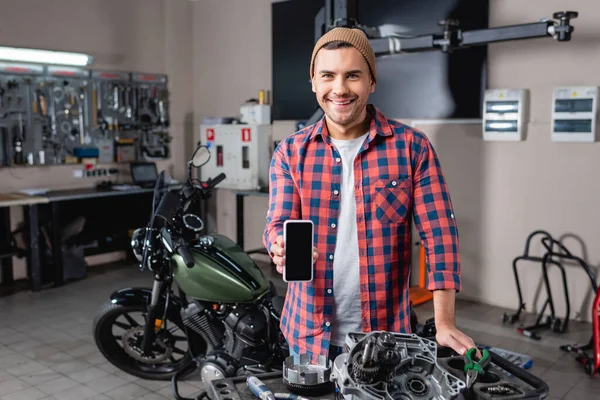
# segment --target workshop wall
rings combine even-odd
[[[0,16],[0,30],[3,45],[71,51],[79,51],[91,54],[95,58],[92,68],[167,74],[169,80],[171,124],[170,132],[173,137],[171,144],[171,158],[157,163],[160,170],[164,169],[176,179],[184,179],[186,170],[185,159],[191,155],[193,135],[193,101],[191,85],[193,62],[190,50],[192,46],[192,22],[191,3],[187,1],[171,0],[58,0],[50,2],[31,0],[10,1]],[[0,192],[37,188],[55,189],[73,187],[94,187],[98,181],[108,178],[73,178],[74,169],[82,169],[81,165],[61,165],[59,166],[0,168]],[[116,167],[121,171],[118,182],[131,182],[128,165],[106,164],[101,167]],[[25,276],[22,260],[15,260],[15,278]],[[13,226],[22,220],[20,207],[11,210]]]
[[[527,235],[537,229],[544,229],[563,242],[572,252],[585,260],[595,269],[600,266],[600,249],[597,245],[600,234],[600,225],[596,214],[600,185],[597,173],[600,169],[600,143],[587,144],[555,143],[550,141],[552,89],[557,86],[600,85],[597,67],[600,63],[600,29],[595,18],[600,11],[600,2],[593,0],[572,0],[567,9],[579,11],[579,18],[572,20],[575,30],[571,43],[561,43],[547,39],[489,45],[489,88],[530,88],[531,102],[527,140],[521,143],[479,143],[479,157],[472,155],[472,129],[455,133],[452,144],[443,131],[426,130],[434,139],[446,163],[454,169],[451,176],[453,197],[460,196],[461,207],[476,202],[460,194],[463,189],[469,190],[478,182],[481,189],[479,196],[482,203],[471,212],[466,208],[459,214],[463,235],[467,240],[475,238],[473,244],[463,241],[463,256],[467,257],[465,267],[465,294],[489,303],[516,309],[518,302],[511,266],[513,258],[522,253]],[[565,2],[557,0],[496,0],[491,2],[491,26],[515,24],[539,20],[565,8]],[[572,319],[578,311],[585,320],[591,321],[591,284],[579,267],[569,266],[567,270]],[[523,275],[523,289],[526,303],[530,308],[540,279],[539,267],[531,263],[530,273]],[[564,316],[565,308],[556,267],[552,274],[552,285],[558,316]],[[542,292],[537,303],[539,308],[546,296]],[[453,141],[464,143],[466,151],[456,151],[462,147]],[[531,250],[543,254],[538,244]],[[458,161],[454,158],[465,158],[473,162]]]
[[[196,128],[206,116],[234,116],[239,114],[241,105],[248,99],[257,97],[260,89],[271,90],[272,63],[271,58],[271,0],[242,1],[238,0],[200,0],[193,2],[194,21],[193,28],[194,45],[193,49],[194,63],[194,101]],[[219,189],[211,202],[210,211],[211,216],[207,222],[210,230],[216,229],[220,233],[235,238],[236,232],[235,195],[231,190]],[[262,248],[261,235],[264,227],[267,203],[266,199],[258,197],[248,197],[245,201],[247,211],[245,221],[245,248]],[[199,128],[194,133],[199,141]]]
[[[596,211],[596,200],[600,192],[600,182],[595,173],[600,169],[599,144],[552,143],[550,139],[552,90],[555,86],[600,85],[596,67],[600,61],[600,29],[594,22],[594,17],[600,10],[600,4],[592,0],[575,0],[568,7],[579,12],[579,18],[572,20],[576,30],[570,43],[561,43],[546,39],[494,44],[489,46],[489,88],[528,88],[530,92],[530,112],[526,141],[519,143],[482,142],[480,124],[432,124],[424,121],[413,124],[428,135],[440,157],[449,184],[461,235],[461,254],[463,265],[463,290],[461,296],[517,311],[518,299],[512,269],[513,259],[523,253],[527,236],[536,229],[545,230],[565,244],[572,253],[584,259],[595,272],[600,265],[600,251],[596,245],[600,232]],[[490,26],[497,26],[524,23],[538,20],[564,8],[563,2],[535,0],[524,3],[517,0],[491,1]],[[593,298],[590,281],[579,266],[566,263],[572,319],[578,317],[591,322],[591,302]],[[539,312],[546,296],[541,285],[541,267],[533,262],[521,261],[519,265],[522,289],[527,310]],[[564,317],[566,310],[559,270],[553,267],[550,274],[557,316]],[[532,244],[531,255],[544,255],[539,235]]]
[[[459,296],[513,309],[518,305],[511,267],[512,260],[522,253],[527,235],[535,229],[545,229],[560,239],[572,234],[564,243],[594,267],[600,266],[600,249],[595,245],[600,234],[595,201],[600,194],[598,144],[558,144],[550,142],[551,97],[552,87],[559,85],[600,85],[596,69],[600,62],[600,28],[595,22],[600,6],[596,0],[573,0],[568,7],[581,13],[574,23],[576,30],[571,43],[559,43],[548,38],[489,45],[489,86],[493,88],[513,87],[530,89],[532,105],[527,140],[521,143],[501,143],[483,142],[480,123],[415,122],[431,139],[441,159],[451,190],[461,234],[464,290]],[[194,56],[196,63],[195,105],[197,122],[205,115],[229,115],[237,113],[240,103],[260,89],[270,87],[270,22],[271,0],[256,0],[251,3],[231,0],[215,2],[203,0],[194,3]],[[495,0],[490,3],[490,25],[497,26],[536,21],[564,9],[564,2],[557,0]],[[589,280],[575,267],[568,267],[568,276],[572,318],[577,311],[584,320],[590,320]],[[247,199],[245,239],[249,247],[260,247],[260,236],[264,227],[267,204],[266,198]],[[235,200],[230,192],[219,189],[213,210],[220,233],[235,236]],[[531,270],[523,272],[523,290],[529,310],[536,299],[538,308],[544,299],[539,293],[540,268],[531,263]],[[551,274],[558,316],[565,314],[557,273]],[[293,125],[285,121],[275,121],[274,132],[279,137],[292,133]],[[536,245],[531,252],[541,252],[540,246]]]

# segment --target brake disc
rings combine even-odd
[[[160,337],[157,337],[152,345],[151,354],[147,356],[142,354],[144,353],[140,347],[143,339],[144,331],[144,326],[138,326],[125,331],[122,338],[123,347],[126,353],[137,361],[139,361],[150,364],[159,364],[169,360],[173,352],[172,346],[170,346],[163,341]],[[157,346],[163,352],[156,351]]]

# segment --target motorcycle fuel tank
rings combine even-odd
[[[249,303],[255,301],[270,290],[269,281],[254,261],[237,244],[227,237],[219,235],[204,238],[213,243],[189,247],[196,263],[192,268],[188,268],[181,257],[177,254],[173,256],[174,264],[173,273],[175,281],[187,295],[202,301],[229,303]]]

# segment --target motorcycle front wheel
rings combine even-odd
[[[146,311],[145,306],[125,306],[108,302],[104,305],[95,316],[93,328],[96,345],[105,358],[120,370],[141,378],[151,380],[170,380],[174,374],[188,364],[191,358],[182,320],[177,313],[168,313],[160,331],[156,333],[156,338],[152,346],[151,354],[145,356],[141,350],[141,345],[144,331]]]

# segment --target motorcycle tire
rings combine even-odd
[[[127,353],[117,339],[117,336],[112,333],[112,329],[116,322],[117,318],[126,314],[140,312],[145,314],[145,306],[126,306],[115,304],[109,302],[103,305],[94,318],[93,329],[94,337],[97,347],[107,360],[116,367],[125,372],[143,379],[152,380],[171,380],[172,376],[188,364],[191,360],[191,355],[189,351],[185,351],[182,358],[175,363],[170,362],[161,364],[154,364],[147,363],[137,360]],[[176,325],[181,331],[180,335],[184,335],[185,329],[182,321],[178,314],[174,313],[166,318],[171,325]]]

